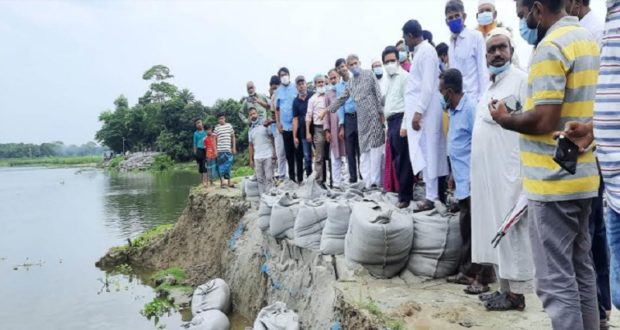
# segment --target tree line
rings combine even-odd
[[[19,143],[8,143],[0,144],[0,159],[19,158],[33,158],[46,157],[69,156],[81,156],[102,155],[109,150],[108,149],[98,145],[94,142],[89,142],[79,146],[75,145],[65,145],[63,142],[57,141],[56,142],[37,144]]]
[[[200,118],[207,124],[214,126],[217,122],[216,117],[218,113],[225,113],[228,122],[232,124],[237,136],[237,145],[239,152],[243,152],[248,146],[247,135],[247,125],[244,121],[240,102],[232,99],[225,100],[219,99],[210,107],[204,105],[187,89],[180,89],[168,81],[173,77],[169,68],[163,65],[155,65],[145,72],[142,78],[150,83],[149,88],[134,106],[130,106],[126,97],[121,94],[114,102],[114,109],[106,111],[100,114],[99,119],[102,123],[102,127],[95,135],[96,140],[117,153],[125,151],[137,151],[150,150],[164,152],[173,159],[182,161],[192,158],[192,140],[194,128],[194,119]]]

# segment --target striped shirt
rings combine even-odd
[[[616,212],[620,212],[620,85],[619,81],[620,71],[620,0],[608,1],[608,10],[602,46],[601,62],[593,121],[595,139],[597,147],[597,155],[606,189],[608,205]]]
[[[561,105],[561,117],[555,130],[560,131],[564,129],[566,122],[571,121],[589,122],[592,118],[600,58],[598,45],[589,31],[581,27],[576,17],[565,16],[553,25],[536,48],[528,78],[528,97],[524,108],[526,112],[540,105]],[[523,183],[528,199],[543,202],[564,201],[597,197],[599,178],[595,157],[591,150],[579,155],[576,174],[572,175],[555,163],[553,157],[556,146],[556,142],[550,133],[542,135],[521,135],[520,144],[521,149],[520,153],[524,176]]]
[[[214,132],[217,137],[217,149],[218,153],[221,152],[231,152],[232,148],[232,137],[234,133],[234,129],[230,123],[226,123],[223,125],[219,125],[219,124],[215,127]]]

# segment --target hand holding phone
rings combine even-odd
[[[509,95],[511,96],[506,97],[501,100],[505,105],[509,113],[517,112],[522,110],[522,106],[518,99],[513,95]]]
[[[565,170],[571,174],[574,175],[576,172],[577,161],[579,153],[579,147],[573,142],[569,139],[564,136],[565,135],[560,135],[557,140],[556,148],[554,154],[553,160]]]

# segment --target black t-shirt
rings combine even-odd
[[[306,134],[306,124],[305,119],[307,111],[309,98],[310,99],[314,93],[308,92],[304,100],[300,99],[298,95],[293,102],[293,118],[298,118],[299,126],[299,138],[305,138]]]

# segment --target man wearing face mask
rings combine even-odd
[[[353,74],[352,79],[347,83],[344,91],[329,108],[329,112],[335,112],[350,98],[355,99],[357,110],[357,123],[359,130],[360,162],[360,167],[366,188],[369,189],[374,186],[379,187],[381,179],[381,165],[383,158],[384,141],[383,120],[382,97],[379,85],[372,72],[368,70],[361,69],[361,64],[358,56],[352,54],[347,57],[347,67]],[[351,152],[347,148],[347,153]]]
[[[386,87],[386,83],[387,79],[384,79],[384,70],[382,62],[378,59],[373,59],[371,63],[371,67],[376,79],[379,83],[381,90],[382,95],[385,96]]]
[[[439,80],[439,61],[434,48],[422,36],[422,28],[417,20],[410,20],[402,27],[403,37],[408,48],[415,50],[411,69],[409,73],[405,96],[405,104],[404,119],[406,124],[409,152],[413,173],[417,175],[422,170],[426,191],[426,200],[418,205],[418,211],[424,211],[434,208],[434,202],[439,199],[439,177],[448,175],[448,169],[446,153],[446,141],[442,131],[442,108],[440,102],[441,98],[438,91]]]
[[[305,120],[307,112],[309,99],[313,96],[313,92],[308,91],[306,82],[304,76],[298,76],[295,80],[298,92],[298,94],[293,103],[293,132],[295,145],[303,150],[304,168],[306,176],[310,176],[312,172],[312,151],[310,143],[306,140],[306,124]]]
[[[316,93],[309,99],[305,122],[306,138],[308,143],[314,145],[314,168],[313,172],[316,180],[320,185],[324,186],[325,178],[323,175],[323,170],[325,150],[324,117],[326,112],[328,101],[326,93],[327,89],[325,77],[323,74],[317,74],[314,79],[314,85],[316,88]]]
[[[295,134],[293,130],[293,103],[298,93],[295,84],[291,84],[290,75],[289,71],[285,66],[278,71],[281,83],[276,92],[276,121],[278,131],[282,134],[287,162],[288,164],[289,179],[300,184],[303,179],[303,151],[301,146],[295,146]]]
[[[253,107],[258,113],[261,118],[266,119],[270,118],[270,114],[268,110],[270,108],[269,101],[266,96],[257,93],[254,83],[251,81],[249,81],[246,86],[247,87],[248,97],[245,98],[241,106],[243,112],[247,114],[250,108]]]
[[[471,174],[472,262],[480,264],[491,264],[497,267],[500,286],[499,291],[479,296],[485,303],[487,310],[495,311],[512,310],[522,310],[526,307],[524,294],[517,294],[511,290],[509,281],[524,281],[531,280],[533,276],[533,266],[526,219],[514,225],[496,248],[490,244],[504,220],[522,193],[519,153],[519,137],[517,133],[505,130],[492,119],[487,108],[489,101],[513,98],[520,104],[525,104],[527,93],[527,74],[514,66],[512,62],[514,48],[510,32],[502,28],[497,28],[489,32],[487,39],[487,60],[489,67],[491,83],[478,106],[472,135]]]
[[[477,17],[478,25],[477,30],[482,33],[484,38],[487,38],[489,32],[497,27],[497,12],[495,6],[495,0],[479,0],[478,5],[478,10]]]
[[[465,93],[476,103],[480,100],[481,94],[485,91],[488,84],[488,72],[486,62],[486,46],[482,34],[465,26],[465,21],[467,17],[464,11],[464,6],[461,0],[450,0],[446,3],[445,10],[446,22],[452,34],[449,45],[449,67],[458,70],[463,74],[463,85]]]
[[[566,10],[569,15],[574,16],[578,18],[581,25],[586,29],[591,32],[600,46],[602,45],[602,41],[604,29],[604,20],[600,19],[596,15],[589,6],[591,0],[566,0]]]
[[[353,98],[348,98],[338,111],[339,122],[340,128],[337,134],[345,141],[346,147],[346,152],[349,175],[349,183],[356,183],[358,179],[358,162],[360,154],[357,118],[356,104]],[[343,94],[350,79],[349,71],[344,58],[340,58],[335,63],[335,68],[343,80],[335,85],[336,98]]]
[[[409,56],[409,51],[406,46],[404,40],[399,40],[396,44],[396,48],[398,49],[399,53],[399,61],[403,69],[408,72],[410,71],[411,63]]]
[[[343,162],[343,158],[347,156],[345,149],[344,134],[344,129],[339,123],[338,113],[331,113],[326,114],[323,120],[324,124],[325,139],[329,143],[330,149],[329,158],[330,156],[331,171],[331,175],[334,189],[340,189],[342,181],[341,172]],[[335,87],[340,83],[340,76],[335,69],[331,69],[328,73],[330,87],[326,93],[327,101],[326,105],[327,107],[336,100],[336,94]]]
[[[580,25],[577,18],[566,15],[564,0],[518,0],[517,5],[518,16],[522,21],[522,36],[536,47],[528,78],[528,98],[524,106],[524,113],[510,114],[501,100],[488,105],[492,118],[504,128],[521,133],[520,152],[523,175],[523,184],[528,200],[528,222],[534,259],[536,292],[552,322],[553,329],[599,329],[600,322],[597,307],[595,275],[590,249],[591,245],[588,229],[589,217],[592,198],[597,196],[599,180],[595,157],[590,149],[579,155],[574,176],[553,161],[556,142],[553,138],[553,131],[563,131],[566,121],[587,122],[592,120],[600,57],[598,46],[590,33]]]

